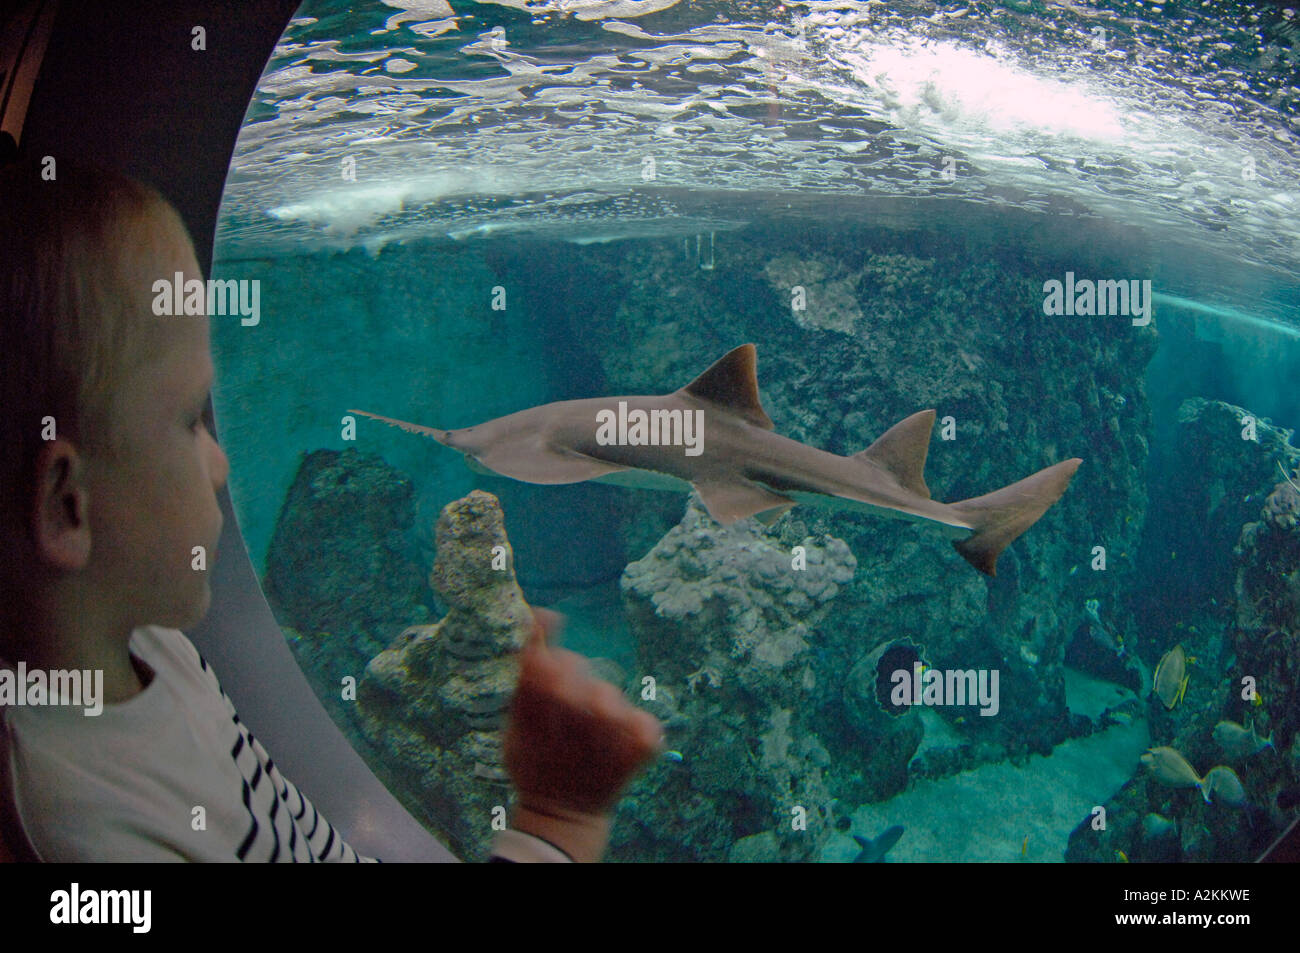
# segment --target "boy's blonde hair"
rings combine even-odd
[[[169,275],[158,274],[170,241],[189,240],[177,213],[158,192],[120,173],[58,161],[56,179],[44,180],[42,163],[28,162],[0,170],[0,504],[4,534],[25,533],[45,417],[53,417],[59,437],[69,438],[80,448],[110,453],[117,447],[112,400],[121,383],[148,358],[150,333],[158,328],[150,306],[152,281]]]

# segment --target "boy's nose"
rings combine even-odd
[[[215,438],[210,438],[212,442],[212,448],[214,455],[210,469],[210,474],[215,491],[220,491],[226,484],[229,471],[228,459],[221,447],[216,443]]]

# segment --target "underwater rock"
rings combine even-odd
[[[1187,601],[1202,602],[1205,594],[1229,590],[1235,569],[1232,554],[1243,524],[1257,518],[1261,502],[1280,478],[1276,460],[1294,460],[1298,453],[1286,443],[1290,433],[1254,416],[1249,410],[1220,401],[1191,398],[1180,404],[1173,454],[1166,466],[1178,478],[1162,481],[1161,492],[1153,498],[1153,537],[1148,547],[1162,558],[1150,571],[1166,577],[1176,599],[1186,590]],[[1254,420],[1255,439],[1242,439],[1247,420]]]
[[[627,566],[622,582],[631,627],[638,639],[639,678],[654,677],[656,698],[645,706],[665,720],[668,746],[682,752],[683,762],[653,767],[622,802],[615,827],[612,855],[629,859],[724,860],[742,838],[769,831],[782,860],[812,860],[831,831],[831,796],[825,782],[831,760],[808,721],[817,695],[832,690],[818,683],[813,664],[816,629],[844,584],[851,580],[857,562],[840,539],[804,538],[802,554],[791,553],[752,519],[723,527],[713,522],[693,493],[683,518],[646,557]],[[806,818],[806,830],[792,825],[792,817]]]
[[[1273,491],[1266,500],[1261,516],[1262,521],[1269,524],[1278,531],[1287,532],[1295,530],[1300,522],[1300,493],[1296,480],[1300,478],[1293,469],[1292,474],[1284,474],[1284,481],[1276,485]]]
[[[881,801],[901,791],[907,784],[909,762],[920,746],[924,733],[919,711],[912,707],[898,709],[887,703],[893,683],[891,677],[895,670],[911,672],[913,663],[919,659],[918,651],[908,643],[900,641],[882,644],[855,664],[844,683],[844,706],[849,721],[857,732],[863,785],[855,793],[863,801]]]
[[[429,613],[422,601],[426,588],[405,536],[414,519],[414,491],[411,480],[376,456],[350,448],[344,451],[320,450],[305,454],[280,510],[267,555],[263,589],[281,627],[292,631],[290,642],[301,665],[327,701],[338,697],[339,678],[359,675],[367,660],[385,645],[393,628],[425,620]]]
[[[1290,743],[1293,753],[1300,748],[1300,688],[1296,676],[1296,660],[1300,658],[1300,526],[1293,517],[1300,508],[1300,492],[1278,473],[1278,481],[1262,505],[1258,520],[1243,526],[1235,552],[1238,562],[1234,588],[1236,597],[1235,626],[1231,635],[1236,662],[1228,674],[1229,702],[1223,714],[1243,724],[1250,722],[1252,736],[1271,738],[1279,751]],[[1254,803],[1274,806],[1278,793],[1300,784],[1300,765],[1267,749],[1248,758],[1239,770]],[[1275,831],[1286,817],[1273,811],[1269,825],[1257,825]],[[1293,468],[1300,453],[1293,450],[1287,465]]]
[[[305,633],[321,631],[368,631],[378,622],[411,616],[423,587],[418,568],[408,555],[403,535],[412,524],[414,490],[410,480],[376,456],[350,448],[341,452],[320,450],[305,454],[281,509],[269,549],[263,586],[280,621]]]
[[[512,554],[499,504],[492,495],[477,490],[443,508],[436,527],[437,558],[429,581],[449,607],[446,617],[434,624],[408,627],[369,663],[358,688],[357,702],[364,733],[382,755],[374,767],[416,816],[449,839],[463,858],[483,859],[491,845],[492,808],[508,804],[508,779],[501,760],[506,710],[518,675],[516,652],[531,632],[533,618],[514,575]],[[495,547],[506,556],[503,570],[492,568]]]
[[[1267,498],[1257,520],[1242,527],[1235,552],[1240,562],[1236,578],[1237,628],[1258,638],[1267,639],[1294,633],[1300,626],[1300,523],[1296,520],[1300,511],[1300,491],[1284,480],[1277,484]]]
[[[781,860],[777,839],[771,831],[766,831],[742,838],[734,844],[727,858],[729,863],[766,863],[777,862]]]
[[[791,300],[795,288],[803,289],[802,307],[790,309],[794,319],[800,327],[834,331],[848,335],[853,334],[862,318],[862,312],[857,299],[857,277],[853,276],[830,278],[831,273],[844,270],[836,263],[816,254],[805,258],[787,252],[771,260],[764,268],[764,274],[781,300]]]
[[[620,585],[635,607],[668,624],[689,627],[698,637],[698,644],[674,642],[674,656],[692,656],[699,662],[696,672],[689,672],[684,662],[668,662],[666,672],[675,679],[681,669],[692,693],[716,670],[732,667],[750,690],[760,691],[781,680],[781,671],[798,667],[809,647],[809,633],[844,584],[852,580],[857,561],[842,540],[830,537],[822,541],[807,537],[800,545],[802,555],[783,548],[767,536],[756,521],[746,520],[725,527],[709,518],[696,493],[691,495],[684,518],[644,558],[628,565]]]

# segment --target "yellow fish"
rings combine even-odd
[[[1027,834],[1022,844],[1021,857],[1023,858],[1027,857],[1027,848],[1029,837]]]
[[[1163,656],[1158,664],[1153,677],[1153,691],[1160,699],[1167,709],[1172,710],[1184,697],[1190,677],[1186,672],[1186,655],[1181,643],[1176,645]]]
[[[1262,694],[1256,691],[1253,696],[1252,700],[1252,704],[1256,707],[1261,707],[1263,704]]]
[[[1124,851],[1116,849],[1115,853],[1116,857],[1119,862],[1125,863],[1129,863],[1129,859]]]
[[[1203,781],[1182,755],[1175,748],[1164,746],[1149,749],[1141,758],[1142,763],[1146,765],[1155,779],[1166,785],[1174,787],[1191,787],[1202,788]]]

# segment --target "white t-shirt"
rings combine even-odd
[[[132,632],[130,651],[154,671],[154,679],[138,695],[88,718],[78,706],[0,706],[0,817],[8,818],[8,834],[42,861],[363,861],[274,764],[241,721],[213,673],[191,642],[180,631],[147,625]]]

